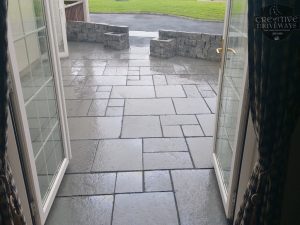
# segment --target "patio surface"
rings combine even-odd
[[[101,44],[69,42],[70,57],[62,61],[62,67],[73,158],[70,163],[47,221],[46,225],[93,225],[97,224],[128,225],[226,225],[226,220],[211,160],[218,74],[219,63],[179,57],[168,59],[149,58],[149,47],[132,46],[129,50],[115,51],[104,49]]]

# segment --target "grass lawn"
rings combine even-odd
[[[199,19],[210,20],[224,20],[225,8],[226,1],[220,1],[198,0],[129,0],[125,1],[107,0],[89,0],[89,7],[91,13],[156,13],[174,15],[182,16]]]

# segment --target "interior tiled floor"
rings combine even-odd
[[[218,69],[219,63],[179,57],[168,59],[149,58],[149,47],[132,47],[128,50],[116,51],[104,49],[101,44],[85,43],[69,43],[70,57],[62,61],[63,78],[73,156],[47,221],[47,225],[93,225],[97,224],[128,225],[226,225],[226,220],[211,160]]]

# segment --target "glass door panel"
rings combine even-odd
[[[19,10],[21,18],[18,22],[22,24],[16,25],[17,21],[13,24],[17,27],[15,30],[19,29],[17,38],[14,41],[22,89],[29,128],[37,170],[37,174],[41,191],[41,197],[44,202],[51,187],[52,180],[58,172],[61,164],[64,158],[62,143],[62,136],[60,130],[60,124],[57,106],[56,94],[54,89],[53,72],[51,67],[50,52],[48,44],[46,27],[44,21],[41,1],[35,0],[21,0],[23,1],[13,0],[12,3],[15,7],[19,4]],[[14,18],[14,13],[10,11],[9,18]]]
[[[243,125],[246,118],[245,95],[246,72],[247,64],[247,0],[230,0],[228,5],[229,9],[226,17],[227,21],[227,26],[224,33],[224,38],[225,42],[223,48],[223,61],[219,86],[217,122],[215,138],[215,146],[213,155],[215,168],[227,217],[231,219],[234,205],[234,198],[237,182],[238,171],[240,160],[242,142],[244,129]]]
[[[48,35],[49,29],[46,22],[46,15],[50,7],[44,7],[44,1],[40,0],[9,0],[9,9],[8,13],[11,39],[9,39],[10,50],[10,57],[12,64],[12,73],[18,107],[21,115],[20,122],[25,140],[27,152],[25,162],[30,169],[32,184],[35,190],[36,201],[39,211],[39,217],[38,224],[43,224],[49,211],[69,159],[69,141],[66,126],[66,117],[62,102],[63,100],[60,94],[61,88],[58,82],[57,69],[55,70],[56,60],[52,59],[58,56],[51,46],[51,41]]]
[[[51,3],[51,8],[53,12],[54,25],[56,30],[56,35],[59,53],[60,55],[60,57],[67,57],[68,55],[68,48],[66,30],[66,20],[65,15],[64,0],[53,0],[49,3]]]

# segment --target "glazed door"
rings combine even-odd
[[[51,207],[70,158],[70,146],[63,91],[59,59],[55,39],[53,35],[53,27],[49,10],[49,2],[41,0],[9,0],[8,20],[9,28],[8,32],[10,67],[10,75],[12,86],[11,98],[13,103],[14,117],[16,121],[19,136],[21,144],[22,156],[29,183],[33,198],[30,203],[36,224],[43,225]]]
[[[213,161],[216,174],[227,218],[232,219],[234,210],[238,179],[241,161],[247,115],[248,115],[246,81],[247,83],[247,0],[228,0],[223,39],[223,48],[217,49],[218,53],[222,54],[222,61],[220,69],[218,107],[215,132],[214,143]]]
[[[54,33],[56,34],[57,44],[60,58],[61,57],[68,57],[69,53],[68,51],[68,47],[66,31],[66,21],[64,4],[64,0],[50,0],[52,17],[54,22]]]

